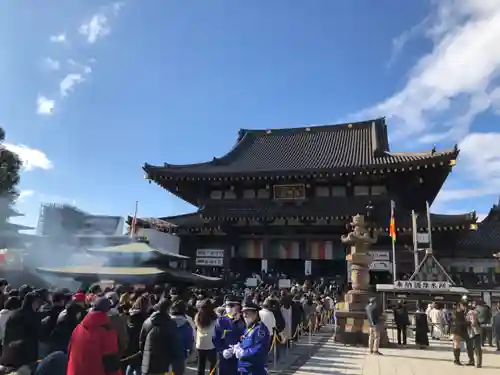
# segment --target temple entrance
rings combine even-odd
[[[330,278],[338,280],[345,280],[347,276],[347,262],[343,259],[338,260],[312,260],[312,276],[316,278],[319,277],[324,277],[330,279]]]
[[[268,261],[268,272],[283,274],[291,278],[298,278],[300,279],[304,277],[305,272],[305,268],[304,261],[299,259],[272,259]]]
[[[260,274],[261,270],[261,259],[249,258],[231,258],[230,261],[230,269],[234,274],[239,273],[242,277],[246,278],[251,277],[254,272]]]

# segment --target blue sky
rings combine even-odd
[[[7,145],[25,160],[18,209],[27,215],[16,221],[36,225],[40,202],[70,202],[89,212],[122,215],[132,214],[138,199],[140,216],[161,216],[186,212],[190,207],[143,178],[142,163],[187,163],[207,160],[225,153],[234,143],[239,128],[268,128],[324,124],[386,116],[393,150],[402,151],[449,147],[458,142],[462,151],[458,164],[432,209],[437,212],[487,211],[500,193],[500,133],[498,126],[500,95],[497,76],[500,71],[500,3],[495,0],[474,1],[326,0],[302,1],[278,0],[126,0],[114,3],[97,0],[8,0],[0,2],[0,123],[7,131]]]

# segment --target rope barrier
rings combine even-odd
[[[292,341],[302,333],[307,331],[311,326],[310,322],[306,327],[303,323],[302,323],[297,326],[297,327],[293,335],[289,338],[287,338],[287,341]],[[274,351],[276,345],[281,344],[286,340],[281,340],[278,334],[274,333],[273,332],[273,336],[272,340],[268,354],[269,354]],[[219,368],[220,362],[218,359],[214,367],[210,372],[209,375],[215,375],[216,370]],[[276,358],[274,358],[274,365],[276,361]],[[322,320],[323,318],[323,313],[322,315]]]

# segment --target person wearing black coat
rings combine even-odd
[[[407,309],[403,301],[398,301],[397,306],[393,309],[394,319],[397,331],[397,335],[398,345],[407,345],[407,329],[410,323]]]
[[[83,320],[85,313],[84,308],[80,302],[71,301],[68,305],[58,316],[56,324],[51,333],[47,341],[48,350],[49,352],[60,351],[67,353],[69,344],[73,331],[79,323]]]
[[[65,300],[65,296],[60,293],[54,293],[52,297],[52,303],[42,306],[43,312],[39,315],[43,316],[41,323],[40,340],[42,344],[40,348],[41,354],[40,352],[41,357],[44,357],[51,352],[49,342],[51,335],[57,324],[58,318],[61,313],[64,309]]]
[[[36,293],[30,292],[25,295],[20,309],[15,311],[8,319],[5,327],[4,340],[4,347],[6,347],[12,342],[22,342],[23,352],[23,364],[34,364],[38,359],[38,348],[40,337],[40,319],[37,310],[41,307],[42,301],[40,297]]]
[[[144,323],[148,317],[147,312],[149,309],[149,299],[145,296],[140,296],[134,303],[130,310],[129,315],[130,315],[127,327],[129,340],[128,341],[128,346],[124,353],[123,357],[126,358],[124,365],[127,367],[125,374],[141,374],[141,367],[142,357],[139,346],[139,340],[141,331]]]
[[[298,295],[294,295],[291,305],[292,309],[292,328],[291,326],[292,332],[292,340],[297,341],[299,337],[300,333],[296,334],[298,326],[304,321],[304,311]]]
[[[139,348],[142,353],[142,364],[141,369],[143,375],[160,374],[168,373],[172,367],[174,375],[182,375],[184,368],[184,357],[177,328],[175,321],[171,319],[168,313],[170,302],[165,299],[159,302],[155,307],[155,311],[144,323],[141,330],[139,338]]]
[[[0,279],[0,310],[4,309],[4,305],[7,299],[7,295],[5,293],[6,287],[7,289],[8,284],[7,280],[3,279]]]
[[[430,332],[428,322],[428,318],[425,312],[424,304],[422,302],[418,302],[416,307],[417,309],[414,315],[415,335],[415,344],[421,349],[427,348],[429,346],[429,342],[428,333]]]

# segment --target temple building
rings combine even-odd
[[[470,288],[492,288],[500,282],[500,265],[495,261],[494,256],[500,250],[500,199],[498,203],[493,205],[488,214],[481,222],[477,224],[477,230],[462,233],[454,239],[454,242],[450,242],[450,246],[441,248],[440,256],[443,264],[447,269],[457,285],[464,285]]]
[[[195,212],[156,219],[135,220],[137,226],[176,234],[180,239],[180,253],[191,258],[193,267],[208,275],[219,269],[241,273],[276,270],[291,276],[310,274],[318,276],[346,275],[346,246],[341,243],[340,236],[346,233],[352,216],[363,213],[370,229],[379,232],[379,241],[371,248],[379,258],[372,269],[372,276],[382,283],[392,278],[391,241],[388,233],[391,213],[391,201],[395,202],[397,280],[414,271],[414,264],[411,210],[418,213],[417,227],[419,232],[428,232],[426,202],[432,203],[455,165],[459,151],[456,147],[443,151],[432,150],[421,152],[391,152],[387,127],[384,117],[356,123],[295,128],[256,130],[240,129],[233,148],[223,156],[202,163],[183,165],[166,164],[154,166],[146,163],[143,168],[147,179],[198,208]],[[477,220],[474,212],[456,215],[430,214],[433,246],[437,255],[447,251],[449,240],[466,236]]]
[[[75,280],[87,284],[103,280],[111,280],[117,283],[134,284],[140,284],[169,283],[173,285],[199,285],[216,286],[222,279],[195,274],[186,270],[184,263],[190,258],[153,247],[146,241],[135,241],[128,244],[101,248],[90,248],[86,250],[89,256],[85,263],[72,266],[46,268],[42,267],[36,269],[41,274]]]

